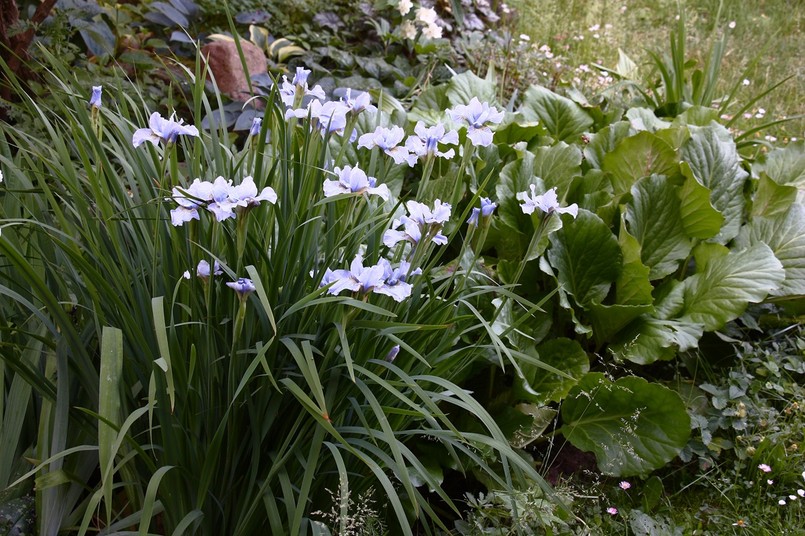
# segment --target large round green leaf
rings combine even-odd
[[[720,232],[714,240],[724,245],[738,234],[742,220],[745,201],[743,194],[744,184],[749,175],[740,165],[740,158],[731,135],[723,126],[713,123],[707,127],[691,127],[691,138],[682,146],[682,154],[696,180],[711,191],[710,198],[713,207],[723,215],[725,220]]]
[[[681,320],[704,325],[705,331],[714,331],[740,315],[746,308],[748,304],[762,301],[771,292],[776,291],[785,278],[785,272],[782,265],[768,246],[763,243],[758,243],[750,248],[712,259],[706,265],[702,271],[684,281],[684,308]]]
[[[639,377],[626,377],[610,383],[602,373],[589,373],[573,388],[563,404],[561,412],[564,424],[561,430],[566,439],[579,449],[593,452],[596,456],[599,468],[603,473],[618,476],[644,475],[663,466],[674,458],[687,443],[690,435],[690,420],[684,403],[678,394],[660,385],[650,383]]]
[[[621,141],[614,150],[603,157],[603,169],[611,173],[613,186],[617,195],[630,191],[631,185],[641,178],[654,174],[670,176],[678,174],[678,159],[673,148],[664,141],[654,134],[644,131]]]
[[[525,93],[522,105],[519,110],[526,119],[530,121],[538,120],[555,139],[563,141],[576,141],[577,137],[591,128],[594,122],[592,118],[580,105],[541,86],[531,86]]]
[[[582,153],[578,146],[562,142],[553,146],[543,146],[535,148],[533,152],[535,156],[533,173],[544,181],[546,190],[556,187],[559,199],[564,199],[570,187],[573,178],[581,175]]]
[[[565,377],[528,363],[521,363],[522,378],[518,378],[515,383],[515,394],[519,400],[527,400],[540,404],[544,404],[561,401],[575,384],[589,371],[589,359],[586,353],[577,341],[565,338],[550,339],[536,347],[540,361],[565,373],[570,377]]]
[[[791,185],[801,189],[805,188],[805,142],[799,141],[800,142],[790,143],[784,148],[779,148],[772,151],[763,159],[752,166],[753,174],[758,174],[764,172],[772,179],[779,184],[784,185]]]
[[[620,275],[622,264],[622,254],[617,240],[608,227],[598,216],[582,209],[571,223],[566,223],[562,229],[551,235],[551,248],[548,252],[548,258],[556,274],[557,278],[567,292],[575,297],[577,302],[583,305],[594,302],[600,303],[607,295],[611,285]]]
[[[650,280],[660,279],[676,271],[681,261],[687,257],[693,245],[685,232],[680,210],[680,201],[677,195],[678,187],[665,176],[654,175],[640,179],[631,187],[632,199],[627,206],[626,219],[630,225],[631,233],[641,245],[641,261],[650,268]]]
[[[785,270],[785,279],[779,287],[770,291],[769,295],[781,297],[805,295],[805,206],[796,203],[785,213],[772,218],[756,217],[751,224],[744,226],[736,241],[739,245],[752,246],[761,243],[768,245]]]

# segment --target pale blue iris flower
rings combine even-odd
[[[374,111],[378,110],[375,106],[371,104],[371,99],[368,92],[356,92],[356,96],[353,98],[352,93],[353,89],[346,89],[346,97],[343,102],[349,109],[352,114],[356,115],[365,110]]]
[[[481,208],[473,208],[467,223],[474,226],[477,226],[480,217],[489,217],[497,207],[496,203],[492,202],[490,198],[481,198]]]
[[[468,105],[460,105],[451,110],[446,111],[453,121],[466,123],[468,128],[467,136],[474,146],[488,146],[492,144],[493,138],[493,134],[489,124],[499,124],[503,119],[504,113],[491,106],[486,102],[481,103],[477,97],[473,97]]]
[[[249,135],[252,136],[259,136],[262,126],[262,118],[258,117],[254,117],[250,128]]]
[[[249,176],[244,178],[241,184],[234,186],[232,180],[228,181],[221,177],[216,178],[214,182],[195,180],[187,189],[174,187],[172,199],[178,204],[177,208],[171,210],[171,221],[174,226],[180,226],[187,222],[200,219],[198,213],[198,208],[205,208],[216,216],[217,222],[236,217],[236,208],[241,207],[244,211],[265,201],[275,205],[277,198],[277,193],[270,187],[266,187],[259,193],[253,178]]]
[[[103,86],[93,86],[91,96],[89,101],[89,105],[94,108],[99,109],[102,107],[102,96]]]
[[[229,193],[229,198],[233,205],[238,207],[249,208],[259,205],[263,201],[275,204],[277,200],[277,193],[270,187],[265,187],[259,193],[253,178],[247,175],[239,185],[231,187]]]
[[[345,166],[343,169],[336,167],[334,171],[339,176],[338,180],[332,180],[328,179],[324,181],[323,188],[325,197],[332,197],[340,194],[359,193],[366,193],[372,195],[378,195],[384,200],[388,200],[391,194],[387,185],[383,184],[376,186],[376,178],[367,176],[365,172],[358,167]]]
[[[526,191],[517,193],[517,199],[523,202],[521,208],[525,214],[531,214],[537,209],[546,214],[550,214],[556,212],[560,214],[569,214],[575,218],[578,213],[578,207],[575,203],[566,207],[560,207],[555,187],[540,195],[536,195],[536,185],[530,185],[531,194],[530,195]]]
[[[226,285],[231,288],[237,292],[240,299],[243,300],[250,294],[256,290],[256,288],[252,280],[247,278],[240,278],[236,281],[232,282],[227,282]]]
[[[300,66],[296,68],[296,71],[292,83],[297,86],[303,87],[307,88],[307,81],[311,71]]]
[[[427,127],[421,122],[417,122],[414,131],[416,136],[409,136],[406,141],[406,147],[413,153],[420,157],[436,156],[449,159],[453,157],[456,152],[452,149],[443,152],[439,150],[439,144],[452,145],[457,145],[459,141],[457,131],[451,130],[446,132],[443,124],[439,123],[431,127]]]
[[[347,114],[350,110],[344,103],[335,101],[330,101],[323,103],[317,100],[312,100],[307,107],[295,109],[290,108],[286,110],[285,118],[288,120],[292,118],[303,119],[310,117],[311,123],[311,128],[319,128],[323,134],[327,132],[336,133],[343,136],[347,121]],[[350,141],[354,141],[357,134],[354,129],[350,137]]]
[[[216,259],[214,262],[214,267],[211,272],[210,263],[206,260],[201,260],[198,264],[196,270],[196,276],[201,279],[205,280],[205,281],[209,279],[211,275],[219,275],[223,274],[223,270],[220,264]],[[191,276],[189,271],[185,271],[183,275],[184,279],[190,279]]]
[[[132,139],[132,143],[135,149],[147,141],[158,146],[161,140],[167,143],[175,143],[179,135],[185,135],[197,137],[199,133],[198,129],[194,126],[190,125],[185,125],[182,120],[174,121],[173,116],[168,119],[163,118],[158,112],[154,112],[149,119],[149,127],[140,129],[135,132]]]
[[[407,241],[414,245],[418,244],[425,236],[438,245],[446,245],[448,241],[446,236],[440,232],[443,224],[449,220],[451,213],[451,206],[436,199],[433,209],[422,203],[410,200],[406,204],[409,214],[393,221],[392,228],[386,231],[383,236],[383,242],[388,247],[392,247],[402,241]],[[403,226],[403,230],[398,229]]]
[[[316,85],[312,89],[308,87],[307,79],[311,71],[298,66],[292,82],[289,82],[286,76],[283,76],[283,81],[280,87],[279,93],[282,101],[287,107],[292,107],[295,103],[297,95],[306,96],[310,96],[322,100],[326,99],[326,95],[320,85]]]
[[[403,128],[396,126],[389,128],[378,126],[374,132],[363,134],[358,140],[358,147],[370,149],[377,147],[393,159],[396,164],[407,163],[411,168],[415,165],[418,159],[418,155],[409,151],[404,145],[400,145],[405,135]]]
[[[395,360],[400,351],[400,345],[396,345],[391,348],[387,354],[384,359],[388,362],[391,363]]]
[[[382,258],[378,264],[371,266],[363,266],[363,258],[357,254],[350,266],[349,270],[340,269],[334,270],[327,269],[322,279],[321,286],[331,285],[327,292],[332,295],[337,295],[346,290],[355,293],[365,294],[371,292],[388,296],[399,302],[411,295],[412,286],[404,280],[410,267],[407,263],[403,263],[395,270],[387,260]],[[422,270],[416,270],[409,275],[415,275],[420,274]]]
[[[174,187],[173,190],[172,200],[176,202],[178,206],[171,211],[171,221],[174,226],[181,226],[185,223],[194,219],[199,221],[198,209],[204,207],[212,198],[212,194],[213,184],[196,178],[191,185],[187,189]]]
[[[222,275],[223,271],[221,266],[219,262],[215,259],[212,271],[211,270],[211,266],[207,260],[202,260],[198,263],[196,273],[197,277],[204,279],[208,279],[211,275]]]

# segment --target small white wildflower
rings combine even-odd
[[[442,28],[435,24],[429,24],[423,28],[422,35],[429,39],[438,39],[442,37]]]
[[[789,498],[792,502],[793,501],[797,500],[797,495],[791,494],[790,496],[789,494]]]
[[[736,27],[736,21],[732,21],[728,23],[728,28],[733,29]]]
[[[523,41],[527,42],[530,41],[530,36],[526,34],[520,34],[519,37],[520,40]]]
[[[772,469],[768,464],[762,463],[758,465],[758,469],[765,473],[768,473],[772,471]]]
[[[2,170],[0,170],[0,183],[2,183],[4,178]]]
[[[747,86],[748,86],[752,83],[751,82],[750,80],[745,78],[742,82],[742,85]]]
[[[404,16],[409,13],[409,12],[413,6],[411,0],[400,0],[397,7],[401,15]]]
[[[413,22],[406,20],[399,27],[399,31],[401,36],[405,39],[414,39],[416,36],[417,30]]]
[[[427,8],[421,7],[416,10],[416,19],[428,25],[435,23],[437,19],[437,15],[436,11],[432,8]]]
[[[797,489],[797,494],[801,497],[805,497],[805,490],[801,489]]]
[[[780,499],[778,502],[778,503],[780,506],[784,506],[786,505],[786,501],[784,499]]]
[[[767,482],[768,485],[771,485],[775,482],[771,479],[768,479]]]

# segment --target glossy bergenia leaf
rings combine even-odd
[[[663,466],[675,457],[687,443],[690,435],[690,420],[685,406],[678,394],[659,384],[652,384],[641,378],[630,376],[611,382],[602,373],[589,373],[573,388],[563,404],[561,412],[564,424],[560,432],[577,448],[595,453],[599,468],[605,474],[616,476],[644,475]]]

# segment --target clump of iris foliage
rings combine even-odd
[[[443,489],[427,452],[447,453],[453,470],[482,473],[491,485],[505,489],[541,479],[533,467],[514,450],[488,412],[457,383],[486,354],[510,355],[514,348],[497,338],[481,309],[499,289],[492,279],[477,273],[480,223],[468,228],[469,207],[457,214],[448,201],[401,195],[400,165],[378,148],[358,148],[347,133],[370,132],[404,118],[400,110],[376,111],[367,94],[325,103],[302,69],[264,102],[266,112],[243,144],[231,145],[221,131],[202,132],[170,115],[144,109],[136,89],[124,83],[85,94],[68,85],[69,73],[54,60],[56,110],[41,110],[31,98],[24,102],[50,133],[50,139],[36,139],[8,124],[2,141],[3,369],[13,380],[9,412],[38,421],[38,431],[16,421],[13,447],[4,450],[3,487],[15,480],[21,490],[35,477],[36,518],[43,531],[116,531],[139,525],[142,534],[152,526],[165,533],[252,534],[267,522],[273,534],[326,531],[310,512],[335,509],[346,524],[350,501],[370,494],[384,523],[410,534],[416,526],[437,528],[460,511]],[[455,151],[437,146],[438,127],[422,128],[407,140],[405,168],[420,159],[427,175]],[[205,74],[200,62],[188,78],[199,80],[189,106],[198,118],[210,105],[202,90]],[[475,150],[467,143],[462,166],[466,167]],[[362,145],[375,147],[382,143],[370,135]],[[457,143],[458,132],[441,133]],[[488,203],[482,219],[492,218]]]
[[[543,434],[550,425],[576,448],[593,452],[604,475],[647,475],[671,462],[690,443],[691,411],[676,386],[650,366],[694,349],[705,333],[720,330],[753,303],[805,295],[805,208],[801,205],[803,144],[791,144],[754,160],[743,159],[715,110],[694,106],[667,121],[645,108],[601,112],[534,85],[504,108],[494,79],[463,73],[422,93],[407,110],[388,95],[346,92],[344,100],[329,100],[301,69],[260,100],[266,111],[243,140],[234,143],[223,129],[203,131],[170,115],[183,105],[198,119],[215,108],[204,92],[202,62],[185,75],[193,82],[191,98],[162,110],[147,110],[135,87],[121,81],[98,92],[74,86],[65,67],[51,59],[54,109],[44,109],[17,86],[23,105],[49,135],[41,140],[6,124],[0,150],[3,370],[7,384],[0,483],[21,498],[34,494],[37,521],[44,532],[139,529],[140,533],[252,534],[267,523],[273,533],[343,533],[353,524],[355,501],[371,505],[378,525],[400,533],[448,531],[462,512],[465,485],[487,489],[516,522],[523,504],[540,503],[553,519],[568,513],[535,469]],[[604,374],[610,362],[625,363],[623,375]],[[523,502],[526,488],[539,495]]]

